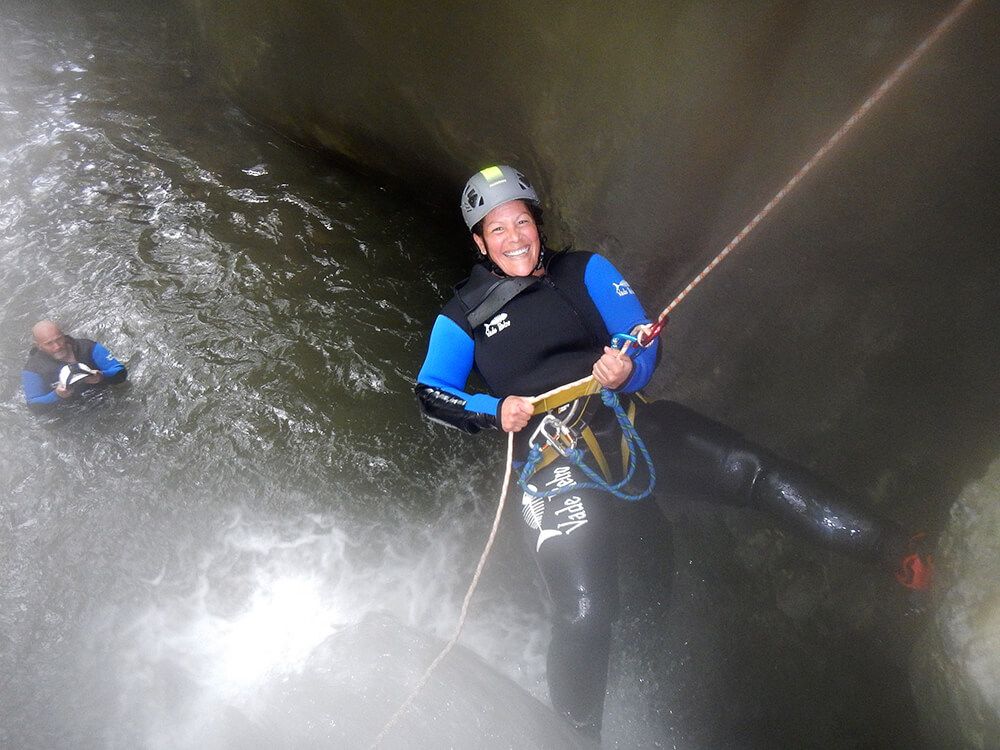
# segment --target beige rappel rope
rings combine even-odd
[[[868,112],[898,81],[938,39],[968,8],[976,0],[961,0],[910,53],[897,67],[869,96],[841,126],[776,194],[690,283],[682,290],[658,316],[657,323],[662,323],[684,298],[735,249],[738,244],[790,193],[806,175]],[[650,324],[642,328],[651,329],[655,324]]]
[[[713,259],[662,311],[655,322],[637,328],[641,342],[646,343],[657,335],[671,312],[730,254],[799,183],[812,169],[871,109],[962,14],[972,5],[975,0],[961,0],[956,5],[869,96],[841,126],[774,196],[730,241]],[[507,459],[502,489],[493,526],[464,599],[456,629],[452,637],[420,678],[406,699],[388,721],[368,749],[374,750],[409,707],[432,673],[457,643],[465,623],[470,603],[495,540],[509,488],[512,466],[514,433],[508,433]],[[598,389],[591,376],[573,382],[532,398],[537,413],[547,410],[544,406],[546,402],[571,389],[594,392]],[[627,351],[628,344],[622,350]]]

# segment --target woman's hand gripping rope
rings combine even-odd
[[[581,450],[576,448],[577,436],[552,414],[546,414],[530,443],[528,455],[519,477],[518,484],[526,495],[536,498],[548,498],[565,492],[592,489],[608,493],[621,500],[634,501],[649,497],[655,486],[655,470],[649,452],[614,392],[603,387],[600,392],[603,404],[613,411],[619,424],[628,452],[628,465],[624,477],[612,485],[585,463],[586,454]],[[562,487],[540,492],[528,483],[542,460],[543,445],[539,438],[543,438],[550,447],[575,464],[590,481],[586,482],[577,482],[568,487]],[[642,490],[631,492],[626,489],[635,475],[638,455],[642,457],[647,471],[647,486]]]
[[[610,390],[614,390],[625,384],[631,376],[634,368],[633,362],[624,349],[605,346],[602,355],[594,365],[592,369],[592,376],[601,386]]]
[[[612,346],[605,346],[601,356],[594,364],[590,378],[602,387],[611,390],[619,388],[629,380],[634,369],[634,365],[628,351],[628,345],[637,341],[636,337],[622,334],[617,334],[612,341]],[[540,409],[538,404],[543,401],[543,396],[532,398],[511,395],[503,399],[500,409],[500,427],[506,433],[516,433],[525,428],[533,416],[548,409]],[[652,337],[646,341],[651,342]]]
[[[508,433],[515,433],[525,428],[535,412],[534,404],[530,398],[519,396],[507,396],[501,403],[500,413],[501,429]]]

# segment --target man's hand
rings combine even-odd
[[[623,385],[631,376],[633,369],[633,362],[627,355],[613,348],[606,346],[601,357],[595,364],[592,371],[593,376],[598,383],[605,387],[613,390]]]
[[[65,399],[70,398],[73,394],[72,389],[62,386],[61,384],[57,384],[54,389],[58,397]]]
[[[520,396],[508,396],[502,401],[500,413],[501,421],[501,427],[504,432],[518,432],[526,426],[533,415],[534,408],[530,400]]]
[[[84,378],[82,382],[89,384],[93,384],[100,383],[105,377],[99,372],[94,373],[94,374]]]

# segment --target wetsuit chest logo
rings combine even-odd
[[[484,328],[486,337],[490,337],[509,327],[511,323],[507,313],[500,313],[485,324]]]
[[[616,294],[621,297],[635,294],[628,282],[624,279],[619,282],[612,282],[615,289]]]

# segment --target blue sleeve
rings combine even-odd
[[[103,345],[99,343],[95,343],[91,355],[94,362],[105,378],[110,378],[120,373],[125,369],[123,365],[115,359]]]
[[[22,382],[26,402],[30,405],[52,404],[59,401],[59,397],[49,383],[44,382],[42,377],[38,373],[26,370],[22,370]]]
[[[427,355],[417,378],[418,383],[443,391],[463,401],[463,409],[468,412],[496,416],[500,400],[486,394],[470,394],[464,390],[473,367],[474,351],[474,341],[459,325],[445,315],[438,315],[432,330]]]
[[[613,335],[617,333],[629,333],[638,325],[650,322],[634,292],[623,276],[606,258],[595,254],[588,261],[584,275],[585,285],[609,332]],[[618,391],[629,393],[637,391],[647,385],[656,367],[659,342],[655,341],[634,358],[634,373]]]

